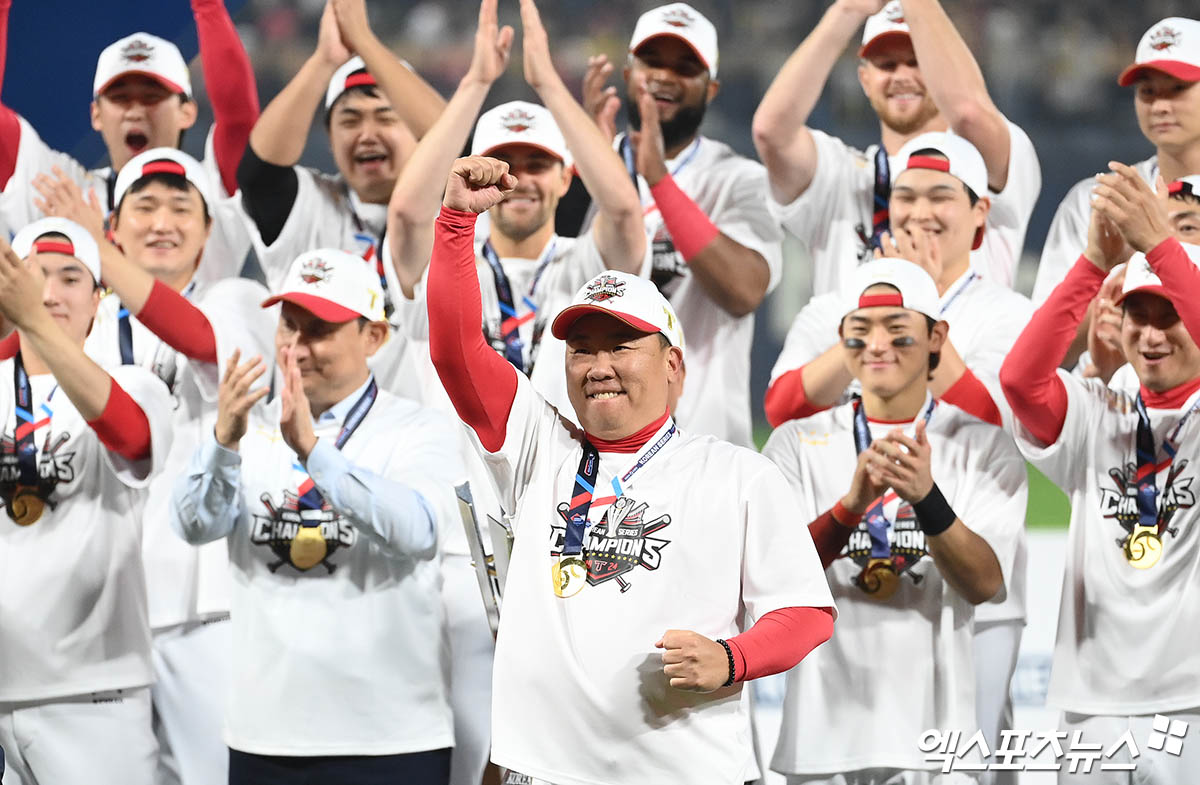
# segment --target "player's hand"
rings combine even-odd
[[[106,241],[103,211],[94,191],[89,189],[86,198],[80,187],[57,166],[53,166],[52,170],[54,177],[41,172],[33,179],[33,186],[41,194],[41,198],[34,197],[33,201],[35,206],[48,216],[63,217],[83,226],[99,244]]]
[[[943,266],[940,247],[935,236],[915,226],[913,230],[903,229],[883,233],[880,238],[880,248],[875,251],[875,258],[885,257],[906,259],[921,267],[937,282],[942,274]]]
[[[0,237],[0,314],[14,327],[28,329],[40,319],[50,319],[49,314],[44,305],[45,279],[40,266],[20,259],[5,238]]]
[[[1114,161],[1109,163],[1111,173],[1096,175],[1097,184],[1093,189],[1092,203],[1094,210],[1098,210],[1111,220],[1131,247],[1138,252],[1147,253],[1164,240],[1172,236],[1168,212],[1168,191],[1160,175],[1157,182],[1157,192],[1148,185],[1133,167]]]
[[[467,212],[482,213],[501,201],[517,186],[517,178],[509,173],[508,163],[496,159],[482,156],[471,156],[458,159],[454,162],[446,187],[443,205],[449,208]]]
[[[889,0],[836,0],[835,5],[844,10],[860,16],[864,19],[881,11]]]
[[[1123,287],[1126,267],[1117,267],[1109,274],[1097,295],[1089,305],[1087,343],[1091,364],[1084,371],[1083,376],[1102,378],[1106,384],[1126,360],[1121,341],[1122,310],[1114,304],[1120,296]]]
[[[867,450],[859,454],[850,489],[841,501],[842,505],[848,512],[859,515],[864,514],[872,502],[885,494],[889,487],[883,479],[880,471],[871,460],[871,451]]]
[[[343,38],[335,12],[333,0],[327,0],[319,24],[317,49],[315,55],[330,67],[335,68],[339,67],[350,59],[352,54],[347,44]]]
[[[506,69],[509,62],[514,35],[514,29],[510,26],[499,27],[497,10],[498,0],[483,0],[481,3],[472,59],[466,78],[488,86],[494,83]]]
[[[931,450],[926,434],[925,420],[918,420],[915,430],[915,438],[907,436],[901,429],[893,429],[885,438],[874,441],[870,449],[864,452],[877,470],[879,477],[891,487],[901,499],[913,503],[920,501],[928,495],[934,484],[931,472]]]
[[[366,9],[365,0],[330,0],[340,34],[341,40],[351,53],[359,53],[374,40],[375,36],[370,26]]]
[[[693,631],[667,630],[659,641],[655,642],[655,647],[664,650],[662,656],[663,672],[669,679],[670,686],[677,689],[704,693],[713,691],[725,684],[729,676],[729,662],[724,647],[712,640]]]
[[[587,70],[583,81],[582,92],[583,106],[604,134],[606,139],[611,141],[616,136],[616,116],[620,108],[620,100],[617,93],[617,87],[605,85],[615,68],[605,54],[589,57]]]
[[[240,362],[240,350],[235,350],[228,360],[219,386],[218,397],[218,414],[214,432],[217,442],[227,449],[237,451],[240,440],[247,432],[249,411],[269,393],[269,387],[250,388],[265,373],[266,367],[261,356],[255,356],[244,363]]]
[[[283,381],[280,399],[281,405],[280,428],[284,442],[294,451],[302,463],[306,460],[317,441],[313,428],[311,406],[303,388],[301,374],[290,347],[283,347],[279,351]]]
[[[1127,262],[1133,251],[1117,227],[1104,213],[1093,205],[1089,221],[1087,245],[1084,252],[1085,257],[1101,270],[1107,273],[1120,264]]]
[[[633,85],[633,99],[637,101],[641,123],[641,130],[629,132],[629,137],[636,149],[635,161],[638,171],[646,180],[650,186],[655,185],[669,174],[666,165],[665,146],[657,104],[645,81],[644,75],[638,74]]]
[[[527,83],[537,92],[556,84],[561,85],[561,78],[553,65],[547,34],[534,0],[520,0],[520,8],[523,31],[523,54],[524,76]]]

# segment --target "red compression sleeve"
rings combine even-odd
[[[148,419],[140,407],[116,381],[112,378],[109,396],[104,409],[99,418],[88,422],[103,444],[110,450],[131,461],[143,460],[151,455],[151,437]]]
[[[764,615],[746,632],[727,640],[734,658],[734,682],[742,682],[783,672],[792,668],[814,649],[832,637],[834,623],[831,608],[789,607],[772,611]]]
[[[226,193],[231,195],[237,192],[236,172],[260,110],[252,65],[222,0],[190,0],[196,24],[205,85],[214,114],[214,154]]]
[[[999,376],[1002,389],[1015,417],[1042,443],[1048,445],[1054,443],[1060,435],[1067,412],[1067,395],[1065,387],[1056,372],[1070,345],[1091,301],[1098,292],[1106,275],[1082,254],[1063,280],[1031,318],[1002,365]]]
[[[784,373],[768,386],[764,399],[764,408],[769,424],[776,427],[790,420],[811,416],[830,407],[819,407],[808,400],[803,384],[802,375],[805,366]]]
[[[516,369],[489,346],[482,335],[482,304],[475,264],[474,237],[475,214],[443,207],[435,223],[435,235],[428,275],[426,296],[429,321],[430,355],[441,381],[462,420],[474,429],[485,449],[494,452],[503,447],[508,419],[516,393]]]
[[[17,114],[10,108],[0,102],[0,190],[5,189],[15,169],[20,139],[20,128]],[[11,0],[0,0],[0,85],[2,85],[5,73],[7,49],[8,24]]]
[[[10,334],[0,342],[0,360],[5,360],[14,357],[19,350],[20,346],[18,332],[14,329]]]
[[[681,253],[685,261],[689,261],[693,258],[718,236],[720,232],[705,213],[679,187],[669,174],[649,189],[659,210],[676,249]]]
[[[862,516],[852,513],[844,508],[839,500],[834,506],[809,524],[809,531],[815,546],[823,568],[827,568],[839,555],[847,543],[850,536],[857,527]]]
[[[144,306],[136,316],[143,324],[173,348],[192,359],[208,363],[217,363],[217,350],[215,336],[210,323],[204,314],[188,300],[157,279]]]
[[[1200,269],[1191,260],[1178,239],[1171,237],[1162,242],[1146,254],[1147,261],[1162,281],[1167,293],[1186,293],[1190,295],[1200,290]],[[1193,341],[1200,343],[1200,304],[1194,296],[1172,297],[1172,302]]]
[[[991,394],[979,379],[968,368],[962,375],[940,398],[945,401],[988,423],[1001,427],[1002,423],[1001,413],[992,398]]]

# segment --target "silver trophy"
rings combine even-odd
[[[459,509],[486,612],[493,636],[497,633],[504,586],[508,570],[513,538],[511,526],[487,515],[488,535],[486,540],[475,510],[469,483],[462,483],[455,488]],[[487,553],[485,545],[490,540],[491,554]]]

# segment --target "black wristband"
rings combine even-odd
[[[724,649],[727,655],[729,668],[729,676],[725,683],[720,686],[724,687],[730,686],[734,683],[735,673],[735,663],[733,654],[731,648],[725,639],[716,639],[716,642],[720,644]]]
[[[941,534],[950,527],[957,518],[956,514],[945,499],[935,482],[929,493],[918,502],[912,504],[912,508],[922,531],[927,535],[934,536]]]

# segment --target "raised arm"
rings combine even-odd
[[[788,59],[769,87],[753,117],[752,130],[755,147],[767,169],[773,198],[781,204],[789,204],[806,191],[817,168],[817,150],[806,124],[820,96],[834,65],[869,16],[880,11],[887,0],[835,0],[812,31]]]
[[[521,0],[524,70],[526,80],[553,116],[574,159],[575,166],[599,210],[593,228],[597,248],[605,262],[610,268],[636,274],[641,271],[646,243],[642,209],[639,195],[619,157],[594,121],[571,94],[553,65],[547,36],[534,0]]]
[[[497,21],[497,0],[482,0],[472,63],[445,109],[422,139],[404,165],[389,202],[387,236],[391,258],[401,287],[406,297],[411,297],[428,264],[433,243],[434,223],[442,202],[442,179],[465,147],[475,120],[492,85],[507,66],[514,30],[508,26],[500,28]]]
[[[955,133],[969,140],[980,152],[987,166],[989,187],[995,192],[1002,192],[1007,182],[1010,153],[1010,136],[1006,122],[991,100],[981,71],[977,62],[938,0],[901,0],[905,21],[909,25],[911,39],[924,82],[935,104]]]

